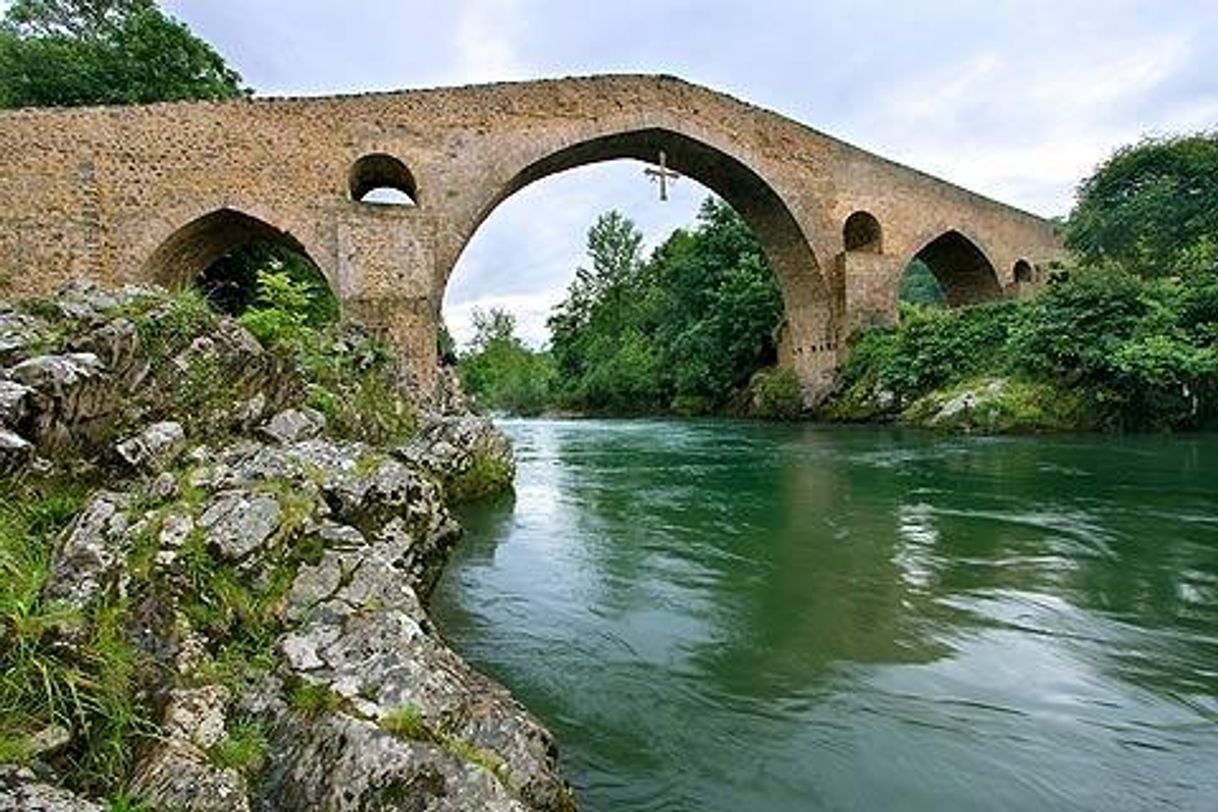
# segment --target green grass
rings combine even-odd
[[[390,733],[401,738],[419,741],[434,741],[435,737],[423,718],[421,712],[417,707],[408,705],[393,710],[379,721],[380,727]]]
[[[436,730],[426,723],[420,710],[411,704],[395,709],[379,720],[380,728],[402,739],[436,744],[461,761],[481,767],[497,775],[504,769],[504,764],[497,756],[464,738]]]
[[[269,746],[267,735],[262,725],[255,720],[249,719],[239,719],[229,725],[228,736],[207,751],[211,762],[218,767],[234,769],[248,778],[258,775],[265,765]]]
[[[296,680],[289,687],[289,704],[292,709],[301,714],[308,717],[314,717],[336,711],[343,705],[343,698],[331,690],[328,686],[306,682],[302,680]]]

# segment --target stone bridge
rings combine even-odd
[[[412,358],[423,381],[434,379],[436,331],[445,285],[466,243],[497,205],[529,183],[580,165],[623,158],[654,162],[662,150],[671,168],[706,185],[733,206],[755,231],[780,281],[786,307],[780,358],[797,371],[811,398],[826,389],[852,331],[864,324],[894,319],[900,275],[912,257],[925,259],[955,305],[1010,295],[1040,280],[1042,266],[1061,251],[1051,223],[844,143],[783,116],[672,77],[608,76],[348,96],[160,104],[136,107],[20,110],[0,113],[0,279],[10,296],[46,292],[80,276],[114,284],[151,280],[172,286],[187,284],[224,253],[251,240],[277,240],[310,257],[326,276],[347,313],[381,330]],[[362,200],[369,190],[387,187],[406,194],[414,205],[388,206]]]

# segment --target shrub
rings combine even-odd
[[[793,419],[799,416],[804,410],[802,387],[794,371],[786,367],[776,367],[766,370],[762,370],[754,376],[753,383],[755,410],[758,416],[771,419]]]

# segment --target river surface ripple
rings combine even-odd
[[[516,495],[465,513],[466,536],[435,595],[432,607],[445,636],[473,664],[502,681],[556,733],[567,773],[587,810],[1067,810],[1218,809],[1218,436],[955,438],[878,428],[787,426],[715,421],[505,421],[520,462]]]

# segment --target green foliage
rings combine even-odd
[[[210,265],[194,283],[213,308],[237,317],[256,307],[288,310],[299,315],[304,324],[315,327],[337,320],[339,313],[338,303],[321,271],[306,256],[282,244],[262,241],[235,248]],[[275,274],[277,279],[263,283],[262,274]],[[294,283],[287,288],[286,282]]]
[[[198,336],[207,334],[218,323],[218,317],[199,293],[190,288],[177,293],[162,305],[144,309],[131,315],[142,344],[151,362],[155,364],[177,355],[183,350]]]
[[[1218,343],[1218,289],[1213,275],[1199,275],[1186,280],[1145,280],[1118,267],[1078,270],[1032,299],[946,311],[904,310],[900,327],[868,330],[858,337],[841,375],[841,390],[828,412],[839,417],[862,418],[896,414],[920,400],[919,406],[906,414],[915,419],[928,415],[928,408],[978,377],[1005,377],[1011,384],[994,406],[1010,413],[994,417],[995,424],[1043,428],[1055,423],[1060,427],[1126,429],[1194,428],[1211,424],[1218,412]],[[1039,409],[1043,418],[1034,418],[1029,409]]]
[[[273,264],[256,271],[257,293],[253,304],[240,315],[239,321],[265,345],[271,347],[281,343],[288,344],[299,341],[305,329],[316,329],[337,318],[337,306],[330,291],[323,281],[307,278],[301,270],[290,271],[285,266]]]
[[[544,410],[551,402],[551,387],[556,374],[550,354],[530,350],[515,334],[515,319],[500,308],[486,312],[476,309],[473,314],[476,333],[469,351],[461,355],[458,366],[463,385],[479,407],[521,415],[535,415]]]
[[[13,0],[0,24],[0,107],[147,103],[161,101],[235,98],[244,95],[239,76],[210,45],[193,35],[185,25],[162,12],[153,0]]]
[[[418,741],[434,741],[434,735],[423,718],[420,710],[411,704],[393,710],[379,721],[380,727],[390,733],[401,738]]]
[[[305,716],[314,717],[337,711],[342,705],[342,697],[333,691],[326,685],[297,680],[289,689],[289,704],[292,709]]]
[[[916,258],[908,264],[902,275],[898,299],[903,303],[928,307],[946,307],[946,296],[941,286],[925,262]]]
[[[557,376],[556,395],[564,405],[583,410],[623,414],[675,409],[702,413],[723,409],[759,368],[771,364],[776,353],[773,337],[781,317],[782,303],[777,283],[752,232],[729,206],[712,198],[703,203],[697,227],[691,231],[678,230],[645,261],[639,259],[641,237],[631,222],[614,211],[602,216],[588,234],[592,270],[581,269],[549,322]]]
[[[55,757],[61,773],[72,785],[100,794],[118,791],[139,746],[153,735],[152,711],[139,690],[141,669],[146,667],[127,635],[124,627],[131,611],[123,597],[108,595],[82,613],[42,602],[40,593],[47,576],[53,541],[83,500],[84,487],[64,482],[19,481],[5,483],[0,502],[0,721],[0,750],[6,758],[19,761],[29,756],[29,737],[53,724],[72,734],[67,750]],[[64,643],[70,633],[72,645]]]
[[[929,394],[917,400],[906,408],[902,416],[907,422],[948,430],[981,431],[988,433],[1022,433],[1060,430],[1064,428],[1091,429],[1091,415],[1083,399],[1075,392],[1050,382],[1028,380],[1020,378],[994,378],[982,377],[969,379]],[[962,396],[974,397],[974,405],[959,411],[944,422],[939,417],[944,406]]]
[[[802,389],[798,378],[794,371],[785,367],[777,367],[760,371],[754,377],[752,385],[758,415],[765,418],[790,420],[798,417],[805,410]]]
[[[1067,244],[1090,266],[1115,261],[1129,272],[1149,277],[1186,276],[1214,270],[1218,265],[1218,132],[1147,140],[1120,149],[1079,186],[1077,204],[1069,219],[1066,231]]]
[[[266,731],[260,723],[252,719],[239,719],[230,724],[225,738],[209,749],[208,754],[212,763],[221,768],[231,768],[248,777],[255,777],[265,766],[269,745]]]
[[[477,449],[474,453],[468,470],[448,480],[445,484],[445,493],[448,500],[455,504],[471,501],[503,492],[511,486],[514,472],[511,467],[502,457],[490,453],[482,449]]]

